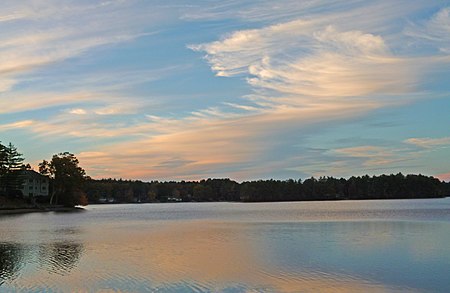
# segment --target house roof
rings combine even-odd
[[[29,178],[40,178],[38,179],[47,178],[48,180],[48,177],[37,172],[33,170],[19,170],[21,171],[16,171],[18,172],[22,175]]]

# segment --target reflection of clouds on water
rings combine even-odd
[[[301,270],[286,271],[263,263],[256,251],[260,249],[259,243],[255,243],[256,238],[248,235],[249,227],[245,224],[202,221],[194,221],[186,223],[163,223],[153,226],[136,226],[136,230],[118,226],[114,229],[87,229],[83,244],[71,242],[58,242],[42,244],[36,248],[37,269],[27,272],[13,284],[24,291],[31,290],[63,289],[69,291],[90,290],[94,291],[105,290],[118,290],[138,292],[158,291],[173,292],[195,291],[200,292],[222,291],[253,292],[296,292],[300,289],[304,292],[376,292],[383,291],[383,287],[365,280],[351,277],[346,275],[330,274]]]
[[[450,255],[443,252],[448,249],[448,243],[450,243],[450,227],[447,223],[441,222],[397,221],[375,221],[347,222],[315,223],[309,225],[316,225],[318,231],[322,231],[322,235],[327,234],[323,239],[331,239],[335,240],[335,246],[341,246],[354,254],[369,253],[373,253],[374,251],[395,250],[395,255],[408,254],[415,258],[421,258],[424,260],[434,257],[447,258],[450,262]],[[314,234],[310,234],[308,238],[310,239],[314,238]]]
[[[434,259],[439,259],[450,264],[450,254],[448,253],[448,249],[450,241],[450,224],[442,222],[440,223],[408,223],[407,225],[409,229],[407,230],[408,236],[413,240],[409,242],[408,250],[415,259],[426,262],[427,260]],[[416,229],[412,229],[413,226]]]
[[[319,274],[303,271],[286,272],[274,267],[264,265],[256,258],[255,251],[259,249],[257,243],[247,237],[247,226],[242,224],[230,224],[202,221],[195,221],[186,223],[163,224],[153,229],[118,229],[91,232],[97,234],[86,243],[86,254],[80,265],[83,269],[74,270],[64,284],[70,288],[78,288],[81,279],[84,287],[94,290],[107,289],[119,289],[137,291],[159,290],[166,291],[219,291],[228,290],[247,291],[251,290],[277,292],[297,292],[301,287],[303,291],[344,292],[375,292],[382,291],[382,287],[361,279],[353,278],[343,275]],[[54,276],[47,276],[49,283],[58,282]],[[95,277],[85,273],[95,271]]]
[[[16,291],[31,292],[52,291],[77,292],[81,291],[168,292],[357,292],[413,291],[410,287],[431,291],[450,286],[447,279],[450,233],[448,222],[402,221],[395,215],[384,220],[374,220],[372,216],[362,216],[349,221],[349,204],[332,203],[298,203],[237,205],[225,204],[152,205],[101,207],[108,217],[104,217],[101,209],[87,213],[81,217],[76,216],[64,217],[48,214],[23,218],[23,224],[18,226],[15,221],[2,220],[10,225],[0,225],[0,234],[3,239],[12,239],[21,245],[15,246],[15,253],[10,253],[8,248],[0,250],[0,258],[15,260],[15,266],[10,265],[11,261],[0,263],[0,291]],[[357,203],[361,213],[381,209],[379,202]],[[223,210],[223,217],[205,217],[198,209],[203,209],[213,215],[216,211],[216,205]],[[331,220],[316,221],[311,217],[317,209],[319,214],[329,213]],[[179,213],[188,213],[189,217],[179,218]],[[341,211],[334,221],[331,214]],[[395,213],[389,205],[387,215]],[[118,212],[128,208],[123,217]],[[394,202],[404,207],[405,202]],[[322,204],[329,205],[330,213]],[[292,217],[295,210],[300,216]],[[305,222],[298,218],[305,217]]]
[[[78,243],[66,242],[59,242],[55,243],[41,244],[38,249],[39,253],[39,262],[40,266],[46,269],[50,273],[61,275],[68,275],[77,264],[81,257],[84,249],[82,244]]]
[[[140,275],[153,281],[162,283],[171,282],[175,280],[196,279],[209,279],[217,281],[226,281],[232,279],[240,279],[251,273],[253,263],[252,254],[240,230],[236,227],[230,229],[222,225],[195,221],[190,223],[163,224],[153,229],[143,230],[118,229],[111,231],[107,231],[103,234],[97,234],[90,247],[95,253],[85,260],[92,265],[102,263],[111,271],[126,274],[126,271],[133,272],[134,277]]]
[[[0,245],[0,286],[7,281],[10,281],[16,278],[19,272],[23,265],[23,248],[20,244],[16,243],[5,243],[1,242]]]

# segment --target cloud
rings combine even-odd
[[[161,10],[144,13],[137,13],[151,4],[138,5],[130,2],[116,1],[100,4],[89,1],[79,1],[71,3],[51,0],[47,1],[38,0],[7,3],[0,13],[0,28],[3,32],[0,39],[0,113],[8,113],[22,111],[26,108],[35,110],[58,104],[60,105],[72,103],[57,97],[59,94],[67,98],[67,91],[78,92],[89,91],[86,87],[103,87],[103,93],[108,83],[110,92],[114,87],[117,91],[119,85],[124,86],[150,80],[155,74],[149,76],[148,69],[143,72],[135,72],[120,70],[122,74],[119,78],[116,73],[109,73],[109,79],[103,80],[92,80],[83,84],[82,88],[67,90],[70,86],[74,87],[75,80],[86,79],[82,74],[59,86],[66,89],[64,94],[56,93],[52,97],[34,98],[25,89],[31,85],[33,89],[33,96],[45,96],[55,90],[59,81],[72,72],[72,65],[65,65],[63,74],[56,76],[46,76],[43,72],[54,64],[66,62],[74,58],[78,58],[94,50],[132,41],[155,33],[155,28],[158,21],[167,15],[166,11]],[[15,96],[18,105],[4,105],[6,97]],[[41,90],[52,86],[52,90]],[[110,79],[115,76],[114,82]]]
[[[380,95],[391,96],[409,93],[413,90],[416,79],[414,67],[410,67],[409,59],[395,56],[382,36],[357,30],[343,30],[336,26],[314,20],[297,19],[255,29],[235,31],[214,42],[189,46],[195,51],[204,51],[212,70],[221,76],[245,76],[249,85],[254,89],[253,95],[245,97],[243,103],[223,103],[230,108],[215,106],[198,109],[183,117],[167,118],[149,115],[147,120],[137,117],[131,122],[101,121],[90,118],[67,121],[67,116],[45,123],[35,123],[30,130],[44,136],[50,133],[67,136],[127,139],[127,141],[93,148],[89,152],[102,153],[98,156],[81,156],[94,176],[107,176],[113,169],[116,176],[143,179],[151,177],[196,179],[217,174],[228,174],[244,169],[249,173],[258,171],[264,165],[280,168],[293,167],[287,164],[289,153],[265,163],[256,163],[276,149],[290,143],[285,137],[298,132],[297,140],[301,140],[309,128],[329,122],[344,121],[395,102],[384,98],[380,100]],[[358,158],[364,167],[385,165],[400,160],[388,150],[374,147],[370,150],[358,147],[336,150],[333,155],[341,160]],[[124,107],[120,103],[91,111],[96,114],[114,114]],[[178,162],[173,165],[166,162]]]
[[[117,97],[109,96],[103,94],[88,92],[75,92],[71,93],[45,92],[35,93],[29,92],[23,92],[19,93],[11,93],[8,100],[3,96],[0,100],[0,114],[13,113],[28,111],[35,111],[40,109],[53,107],[57,106],[84,103],[102,102],[105,103],[113,101],[117,99]],[[14,103],[10,102],[14,99]]]
[[[448,55],[450,52],[450,7],[446,7],[441,9],[422,25],[413,24],[406,28],[405,31],[406,34],[414,38],[418,42],[422,41],[422,46],[428,46],[432,45],[438,48],[441,53]]]
[[[268,24],[259,28],[239,30],[224,35],[217,41],[187,46],[192,50],[203,53],[213,72],[222,77],[245,77],[254,94],[243,97],[251,104],[241,106],[237,103],[235,108],[247,111],[249,116],[259,113],[268,117],[267,132],[280,131],[282,125],[289,125],[286,129],[302,132],[302,123],[306,120],[294,116],[303,114],[302,108],[314,107],[315,123],[329,119],[330,109],[334,109],[341,118],[347,115],[347,120],[382,107],[404,105],[424,96],[421,91],[426,74],[448,61],[430,52],[421,55],[413,54],[411,48],[403,50],[407,37],[398,25],[398,18],[411,12],[417,12],[425,4],[416,2],[405,11],[398,2],[375,1],[373,6],[354,1],[347,6],[341,3],[333,3],[334,9],[326,9],[323,1],[310,1],[311,6],[295,15],[289,14],[290,20],[282,22],[274,16]],[[398,142],[400,147],[396,149],[382,146],[356,146],[337,149],[328,154],[330,160],[320,166],[310,161],[302,171],[311,172],[317,165],[322,171],[324,166],[335,165],[335,170],[351,169],[351,162],[363,170],[394,168],[400,163],[410,165],[412,161],[412,150]],[[429,22],[441,26],[439,36],[446,30],[447,12],[444,8]],[[234,17],[225,13],[230,7],[225,4],[209,15],[203,17]],[[254,20],[269,20],[260,13],[269,6],[262,2],[262,8],[253,10]],[[286,124],[277,121],[277,113],[285,113]],[[355,106],[355,111],[350,113],[345,111],[349,105]],[[299,169],[284,162],[285,168],[295,170]],[[251,10],[244,4],[246,13]],[[284,150],[288,140],[284,138]],[[233,2],[226,2],[234,7]],[[200,12],[196,17],[202,17]]]
[[[24,121],[19,121],[11,123],[5,124],[0,124],[0,131],[10,130],[22,128],[27,128],[32,126],[33,125],[33,121],[31,120],[22,120]]]
[[[351,0],[347,1],[335,0],[314,0],[308,1],[286,0],[280,0],[276,2],[269,0],[263,0],[256,2],[248,1],[223,0],[218,3],[215,3],[198,1],[191,7],[186,9],[182,17],[184,19],[192,21],[199,21],[204,20],[211,21],[226,20],[241,21],[252,25],[264,23],[275,23],[285,21],[289,21],[301,18],[308,19],[314,19],[318,24],[339,22],[348,26],[364,28],[374,28],[374,22],[377,30],[385,30],[387,27],[382,24],[389,23],[389,29],[393,25],[398,24],[399,17],[413,13],[430,6],[429,3],[422,1],[399,0],[394,2],[387,0],[376,0],[368,2],[361,0]]]
[[[87,113],[88,112],[84,109],[78,108],[73,109],[69,110],[70,115],[71,114],[80,115],[86,115]]]
[[[270,152],[279,146],[281,138],[301,129],[306,134],[310,128],[320,123],[345,119],[359,107],[337,104],[326,109],[322,107],[288,108],[277,108],[269,111],[225,118],[212,112],[209,116],[194,115],[181,119],[165,119],[158,117],[151,117],[150,122],[128,127],[129,131],[121,133],[128,136],[136,134],[135,139],[129,139],[125,142],[93,148],[93,152],[101,152],[103,156],[80,156],[90,174],[96,177],[110,176],[111,171],[116,177],[146,179],[150,178],[167,179],[198,179],[217,176],[248,178],[268,172],[274,168],[281,170],[285,167],[286,162],[291,160],[289,152],[277,158],[269,159]],[[119,134],[120,128],[111,128],[111,133]],[[86,135],[92,135],[88,129],[80,133]],[[152,134],[141,138],[138,133],[145,134]],[[265,157],[265,163],[255,163]],[[166,162],[178,162],[169,166]],[[301,133],[297,140],[301,139]]]
[[[405,160],[405,158],[402,158],[396,153],[400,151],[392,148],[383,147],[379,146],[372,146],[360,146],[344,148],[334,149],[333,152],[339,157],[345,157],[362,159],[362,166],[370,168],[383,166],[385,167]]]
[[[138,105],[129,103],[117,103],[115,104],[109,105],[105,107],[97,109],[94,110],[94,113],[98,115],[118,115],[135,113],[137,111]]]
[[[439,11],[430,21],[427,28],[431,35],[437,42],[441,44],[440,50],[448,54],[450,53],[450,8],[444,8]]]
[[[318,27],[314,21],[295,20],[290,22],[273,25],[260,29],[238,31],[226,36],[222,40],[204,44],[189,46],[193,50],[206,52],[205,57],[218,76],[247,75],[249,84],[256,90],[263,90],[267,96],[280,97],[271,99],[272,102],[298,106],[307,103],[315,103],[327,98],[353,98],[372,99],[371,95],[398,95],[412,92],[416,83],[417,68],[412,66],[411,60],[394,56],[381,36],[356,30],[342,31],[331,25]],[[354,99],[340,99],[341,102],[353,102]],[[384,103],[390,102],[384,99]]]
[[[433,148],[441,146],[449,146],[450,144],[450,137],[444,137],[440,138],[410,138],[406,140],[405,139],[405,143],[412,144],[426,149]]]
[[[450,182],[450,172],[446,173],[444,173],[436,175],[434,176],[440,179],[441,180],[448,182]]]
[[[383,146],[351,145],[324,152],[328,159],[321,162],[318,154],[308,161],[307,154],[299,145],[308,142],[308,137],[382,107],[403,105],[425,95],[421,91],[426,70],[434,67],[445,58],[446,43],[438,40],[445,38],[448,11],[444,8],[430,20],[413,28],[428,37],[405,35],[403,28],[409,15],[414,15],[429,4],[424,2],[392,1],[304,1],[282,0],[276,3],[272,1],[204,1],[179,5],[157,5],[149,2],[111,1],[101,4],[88,1],[66,2],[41,0],[28,3],[34,5],[11,4],[0,13],[0,27],[7,26],[0,39],[0,114],[18,115],[17,120],[0,125],[0,130],[15,129],[31,133],[33,138],[45,140],[52,136],[64,141],[69,138],[86,142],[80,150],[80,158],[91,175],[99,177],[200,179],[205,176],[235,175],[242,179],[275,171],[281,173],[295,170],[299,175],[329,168],[341,174],[351,169],[351,162],[365,169],[392,166],[406,159],[397,151]],[[179,15],[194,28],[198,21],[209,19],[221,24],[213,33],[228,31],[221,36],[211,36],[209,31],[191,40],[217,40],[188,46],[191,50],[202,53],[214,74],[223,77],[234,77],[234,81],[243,80],[250,92],[238,91],[231,99],[216,101],[222,93],[212,93],[198,104],[192,102],[186,94],[179,105],[166,100],[163,91],[170,87],[193,87],[188,70],[176,86],[171,78],[151,88],[148,84],[179,73],[190,66],[178,65],[156,68],[139,59],[140,68],[118,67],[136,56],[128,56],[110,68],[94,61],[101,54],[121,43],[132,42],[156,32],[164,33],[163,24],[179,22]],[[420,40],[441,49],[439,56],[428,51],[418,56],[412,48]],[[173,113],[162,107],[164,103],[184,109]],[[70,67],[79,64],[83,74]],[[171,49],[166,53],[170,61]]]

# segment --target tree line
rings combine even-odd
[[[389,175],[371,176],[367,175],[347,178],[321,177],[317,179],[313,177],[305,180],[269,180],[247,181],[241,183],[228,179],[210,179],[198,181],[164,182],[154,181],[150,182],[116,179],[104,179],[98,180],[90,179],[85,182],[85,191],[89,201],[93,203],[110,202],[120,203],[143,202],[160,202],[181,201],[186,202],[227,201],[256,202],[284,201],[332,200],[355,199],[394,199],[446,197],[450,195],[450,184],[431,176],[417,175],[404,175],[399,173]]]
[[[44,159],[39,165],[39,173],[49,178],[50,182],[50,189],[48,198],[40,198],[41,201],[68,206],[91,203],[103,203],[107,202],[122,203],[145,202],[169,202],[173,201],[194,202],[221,201],[251,202],[284,201],[331,200],[354,199],[392,199],[415,198],[430,198],[450,196],[450,182],[444,182],[431,176],[409,174],[405,176],[401,173],[388,175],[372,176],[353,176],[347,179],[330,177],[311,178],[304,180],[269,180],[247,181],[239,183],[230,179],[210,179],[198,181],[162,182],[157,181],[145,182],[137,180],[107,179],[95,180],[86,175],[85,170],[79,166],[79,162],[74,154],[67,152],[56,154],[48,161]],[[13,144],[4,145],[0,143],[0,196],[22,196],[20,190],[23,183],[20,171],[31,170],[30,164],[24,164],[24,159],[22,155]]]

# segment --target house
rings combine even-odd
[[[24,197],[42,197],[49,196],[49,178],[36,172],[32,170],[23,170],[19,171],[23,184],[21,190]]]

